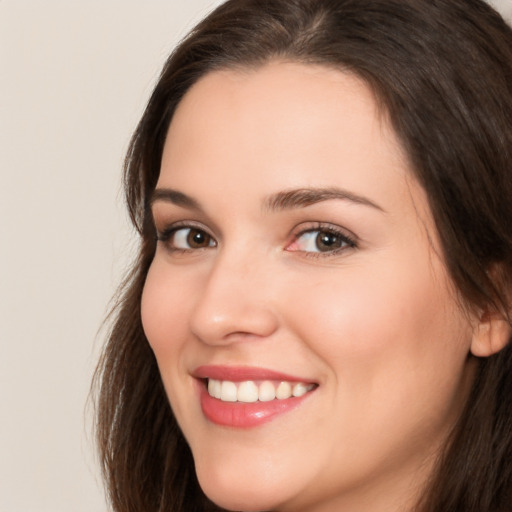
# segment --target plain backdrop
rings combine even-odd
[[[44,0],[0,0],[0,401],[0,512],[103,512],[107,510],[91,442],[91,408],[86,406],[91,378],[102,340],[98,332],[110,298],[132,255],[133,236],[124,209],[119,178],[125,149],[167,53],[196,21],[221,1],[203,0],[100,1]],[[511,20],[512,0],[494,1]]]

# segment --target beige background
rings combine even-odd
[[[0,403],[0,512],[89,512],[106,510],[90,439],[90,411],[84,409],[91,376],[101,339],[97,332],[116,284],[129,259],[131,235],[120,194],[120,169],[127,142],[148,97],[155,78],[168,51],[195,21],[220,1],[208,0],[161,0],[143,1],[0,0]],[[498,4],[512,20],[512,0],[496,0]]]

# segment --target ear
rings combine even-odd
[[[512,335],[512,328],[507,318],[497,311],[487,311],[481,312],[478,322],[474,327],[471,345],[471,352],[474,356],[481,357],[488,357],[498,352],[508,344]]]

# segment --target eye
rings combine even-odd
[[[208,248],[216,246],[216,243],[212,236],[202,229],[195,227],[175,227],[169,229],[158,235],[158,240],[165,243],[170,250],[183,251],[195,250]]]
[[[310,229],[303,231],[297,235],[293,242],[287,248],[288,251],[294,251],[310,253],[336,253],[341,250],[356,247],[355,241],[344,233],[334,228],[320,227],[321,228]]]

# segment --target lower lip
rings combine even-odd
[[[278,416],[294,409],[298,406],[309,396],[311,391],[302,396],[279,400],[277,399],[266,402],[257,401],[252,403],[234,402],[225,402],[210,396],[205,387],[204,382],[200,382],[201,386],[200,393],[200,398],[201,408],[206,418],[216,425],[239,428],[250,428],[259,426],[271,421]]]

